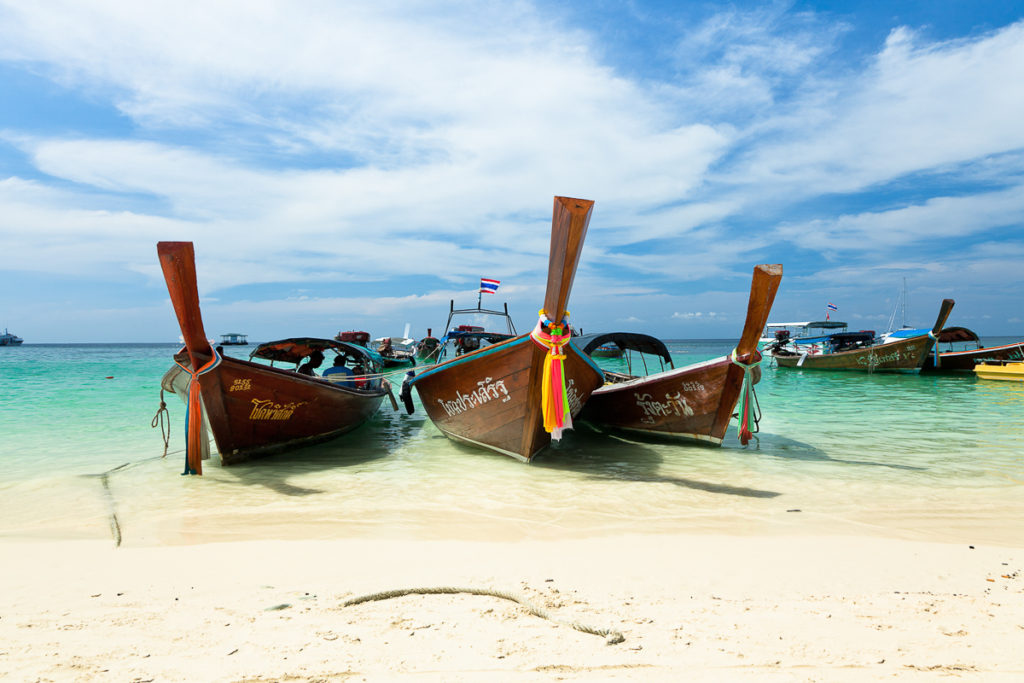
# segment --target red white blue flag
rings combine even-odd
[[[831,303],[828,303],[827,306],[828,310],[833,311],[837,311],[837,306]]]
[[[481,278],[480,283],[480,293],[496,293],[500,283],[499,280],[485,278]]]

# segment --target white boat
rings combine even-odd
[[[848,327],[846,322],[827,320],[823,321],[807,321],[795,322],[767,323],[759,341],[759,348],[763,348],[770,344],[781,343],[785,346],[792,346],[794,350],[800,346],[810,346],[824,343],[833,334],[837,332],[845,332]]]

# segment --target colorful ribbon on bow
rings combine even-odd
[[[756,427],[757,420],[754,409],[755,399],[753,386],[754,386],[752,371],[761,363],[762,357],[760,353],[755,351],[757,359],[750,363],[743,363],[738,360],[735,348],[730,355],[731,362],[741,368],[744,373],[740,398],[740,425],[738,434],[741,444],[745,446],[754,436],[751,430],[751,423]]]
[[[195,371],[175,361],[190,377],[186,407],[186,455],[184,475],[202,475],[202,406],[199,376],[209,372],[219,365],[222,359],[219,353],[214,348],[212,359]]]
[[[563,363],[566,357],[563,352],[563,346],[571,339],[571,328],[567,322],[569,315],[568,310],[560,323],[555,324],[548,320],[543,309],[539,313],[538,323],[530,335],[536,344],[548,350],[544,360],[541,390],[542,411],[545,430],[550,433],[553,440],[560,440],[564,429],[572,429],[572,418],[565,383]]]

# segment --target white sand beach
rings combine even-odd
[[[1024,678],[1024,544],[987,546],[855,536],[738,535],[619,536],[557,541],[427,541],[418,539],[269,541],[116,548],[108,541],[3,542],[0,572],[4,596],[0,609],[0,678],[12,681],[353,681],[716,680],[846,681],[956,678],[1015,681]],[[622,632],[620,643],[533,615],[514,601],[479,595],[411,595],[345,607],[345,600],[368,593],[411,587],[469,587],[513,592],[560,620]]]

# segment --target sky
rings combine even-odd
[[[135,2],[124,0],[0,0],[0,325],[31,342],[177,342],[179,331],[155,253],[158,240],[194,241],[205,329],[210,338],[237,331],[256,341],[364,329],[374,336],[439,333],[450,306],[475,307],[480,277],[500,279],[499,293],[482,297],[486,308],[507,303],[520,332],[531,329],[543,300],[554,195],[596,201],[570,301],[571,322],[585,331],[638,331],[671,338],[736,338],[742,329],[754,265],[780,262],[785,269],[771,321],[822,319],[830,302],[852,329],[885,330],[906,290],[906,325],[932,326],[943,297],[957,300],[950,322],[986,335],[1024,335],[1024,68],[1024,3],[1002,1],[686,2],[636,1],[531,2],[282,0]]]

